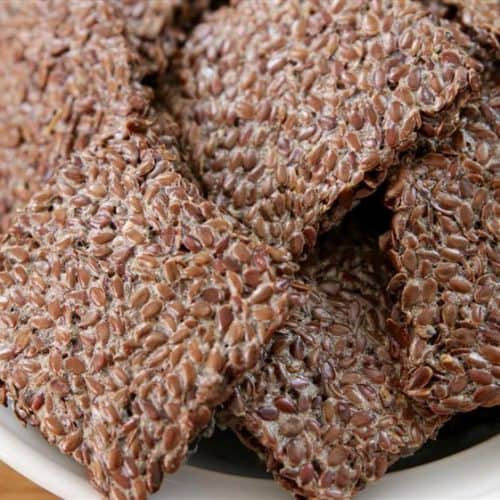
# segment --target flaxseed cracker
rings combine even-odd
[[[500,185],[500,84],[496,70],[486,79],[481,97],[470,103],[463,109],[461,126],[449,140],[439,143],[424,156],[410,155],[391,180],[386,196],[387,205],[394,211],[391,231],[381,239],[382,246],[389,254],[397,271],[388,286],[394,303],[389,324],[391,332],[401,345],[406,393],[418,400],[428,404],[433,411],[444,414],[460,411],[469,411],[479,406],[500,405]]]
[[[349,498],[368,483],[382,476],[390,464],[403,455],[412,453],[437,432],[444,419],[413,402],[398,389],[400,372],[398,346],[385,332],[385,322],[389,309],[383,292],[392,270],[378,250],[376,237],[342,228],[337,235],[316,249],[302,271],[303,283],[299,283],[292,299],[296,302],[287,321],[273,336],[265,354],[261,369],[248,376],[220,415],[221,422],[232,427],[244,442],[258,453],[279,483],[300,497],[315,498]]]
[[[286,254],[263,244],[201,196],[197,188],[176,172],[181,160],[172,140],[159,137],[151,104],[153,92],[140,83],[135,64],[143,62],[134,43],[127,38],[120,12],[112,2],[69,2],[68,27],[72,27],[70,41],[79,40],[78,35],[96,45],[95,56],[99,64],[87,68],[96,79],[96,86],[107,85],[106,101],[99,130],[85,147],[69,156],[16,217],[0,247],[0,378],[6,384],[0,390],[0,400],[7,398],[20,419],[39,428],[46,439],[85,466],[91,480],[100,492],[113,499],[142,498],[159,487],[163,471],[174,472],[185,458],[189,441],[205,428],[212,416],[212,408],[229,396],[236,383],[256,364],[262,347],[285,316],[288,306],[287,281],[277,274],[286,268]]]
[[[65,1],[54,2],[7,0],[0,3],[0,55],[2,62],[0,69],[0,197],[2,205],[0,209],[0,227],[3,232],[9,227],[11,213],[25,205],[29,199],[51,175],[59,162],[68,158],[71,151],[83,149],[100,127],[105,99],[102,94],[107,90],[102,84],[102,70],[91,76],[82,70],[82,66],[95,67],[102,59],[96,61],[95,50],[102,50],[103,37],[95,36],[86,37],[91,31],[90,27],[77,34],[68,23],[69,9]],[[79,12],[84,12],[85,4],[80,4]],[[77,17],[75,4],[73,18]]]
[[[178,92],[168,102],[184,130],[183,135],[196,171],[201,178],[210,198],[253,228],[257,235],[276,246],[288,248],[296,257],[314,245],[318,233],[338,222],[351,207],[374,191],[386,177],[387,169],[397,161],[397,153],[413,145],[422,122],[446,110],[448,123],[454,122],[457,109],[467,97],[470,87],[477,88],[477,63],[467,55],[470,43],[465,35],[455,38],[456,29],[446,21],[436,21],[424,6],[408,0],[303,1],[241,0],[234,7],[218,9],[193,30],[182,52],[177,66]]]
[[[9,226],[12,213],[22,208],[33,194],[51,177],[58,164],[67,160],[73,151],[81,151],[100,130],[104,114],[117,91],[109,76],[113,71],[113,46],[109,45],[113,34],[121,31],[135,47],[140,56],[131,62],[139,80],[149,76],[162,74],[183,35],[182,29],[188,21],[188,13],[194,16],[208,6],[208,1],[163,0],[151,2],[147,0],[107,1],[121,12],[114,25],[105,27],[109,32],[98,32],[98,23],[87,13],[94,8],[95,2],[87,0],[69,3],[63,0],[5,0],[0,3],[0,56],[2,63],[0,70],[0,232],[5,232]],[[173,122],[167,116],[162,122],[156,119],[156,126],[173,127]],[[88,19],[88,26],[81,25],[82,18]],[[173,135],[168,131],[159,137]]]

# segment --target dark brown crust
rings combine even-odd
[[[206,10],[210,7],[210,0],[111,0],[116,2],[117,8],[121,10],[126,23],[126,29],[138,42],[137,48],[141,55],[153,63],[152,72],[162,74],[168,66],[170,58],[178,48],[179,44],[185,40],[185,31],[191,27],[193,22]]]
[[[62,3],[69,11],[59,29],[65,30],[64,39],[76,44],[77,34],[89,33],[80,52],[94,54],[93,64],[84,68],[92,74],[103,115],[98,131],[81,151],[60,162],[51,179],[32,198],[3,239],[0,250],[0,375],[17,416],[38,428],[51,443],[86,466],[92,483],[111,499],[142,498],[159,487],[163,471],[173,472],[185,459],[188,443],[210,422],[213,407],[228,397],[234,386],[257,363],[261,348],[286,315],[288,303],[285,280],[277,276],[278,267],[287,257],[241,231],[238,223],[201,197],[198,190],[174,171],[182,167],[173,137],[163,137],[164,128],[156,125],[158,114],[151,107],[152,91],[140,84],[142,59],[113,3],[99,1]]]
[[[385,320],[389,309],[384,299],[384,289],[391,270],[378,251],[376,239],[361,233],[350,234],[342,229],[337,237],[324,244],[307,263],[303,272],[306,286],[297,284],[291,316],[272,338],[261,368],[246,378],[220,416],[221,422],[231,426],[247,445],[257,451],[279,483],[297,495],[309,498],[347,498],[370,482],[384,474],[388,466],[399,457],[413,452],[434,434],[444,420],[413,403],[398,390],[399,370],[397,345],[385,333]]]
[[[441,0],[417,0],[421,3],[427,7],[432,14],[438,18],[447,18],[449,13],[449,5],[447,5]]]
[[[492,49],[498,58],[500,51],[500,2],[497,0],[442,0],[444,4],[452,5],[458,8],[459,16],[464,26],[472,29],[479,42]]]
[[[397,271],[389,286],[395,303],[389,324],[392,332],[403,347],[402,354],[406,373],[405,386],[407,393],[418,400],[429,404],[433,411],[444,414],[460,411],[469,411],[479,406],[492,406],[500,404],[500,185],[500,84],[487,78],[481,97],[464,108],[461,128],[447,141],[436,144],[435,150],[422,157],[409,156],[391,181],[386,196],[387,204],[394,212],[392,231],[381,240]]]
[[[408,148],[416,141],[416,129],[439,112],[448,109],[447,123],[456,120],[456,109],[466,96],[470,84],[476,85],[475,63],[463,48],[470,43],[464,34],[455,37],[456,27],[430,19],[426,8],[415,2],[382,0],[280,2],[272,0],[241,0],[232,8],[223,8],[204,17],[204,22],[195,28],[182,52],[178,73],[181,84],[180,94],[171,101],[175,114],[183,125],[185,142],[191,150],[194,166],[211,198],[254,229],[258,235],[278,247],[287,247],[296,257],[314,245],[317,233],[340,221],[345,213],[362,198],[368,196],[386,177],[387,169],[397,161],[397,152]]]

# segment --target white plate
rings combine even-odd
[[[465,451],[426,465],[390,474],[357,496],[357,500],[470,500],[498,500],[500,490],[500,435]],[[92,500],[100,498],[87,482],[82,468],[47,444],[34,429],[24,429],[9,410],[0,407],[0,459],[22,474],[57,496],[69,500]],[[177,474],[168,477],[160,492],[152,496],[153,500],[191,500],[195,499],[212,500],[282,500],[292,498],[282,491],[270,480],[254,479],[212,472],[190,466],[184,466]]]

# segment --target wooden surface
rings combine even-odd
[[[56,497],[46,492],[36,485],[15,472],[0,461],[0,500],[55,500]]]

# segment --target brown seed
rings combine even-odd
[[[312,481],[314,477],[314,469],[312,465],[313,464],[306,464],[300,468],[299,475],[299,479],[302,484],[306,485]]]
[[[250,298],[250,303],[255,304],[266,302],[274,293],[274,291],[272,287],[266,284],[263,284],[256,288],[256,289],[252,294]]]
[[[59,420],[54,416],[51,416],[46,419],[46,423],[48,431],[53,434],[57,436],[61,436],[65,434],[65,431],[63,426]]]
[[[67,435],[62,441],[60,446],[63,452],[68,454],[73,452],[79,447],[82,442],[82,433],[78,430],[74,432]]]
[[[485,370],[480,370],[474,369],[469,371],[469,375],[471,380],[476,383],[482,385],[489,385],[493,383],[494,382],[492,374]]]
[[[141,311],[142,316],[145,321],[149,320],[153,318],[159,314],[162,309],[163,305],[162,301],[158,300],[152,300],[143,307]]]
[[[218,317],[219,323],[223,331],[226,332],[231,324],[233,320],[234,317],[230,306],[224,306],[219,309]]]
[[[425,366],[417,369],[413,374],[408,384],[408,390],[420,389],[426,386],[429,382],[433,376],[433,372],[431,368]]]
[[[275,420],[277,419],[279,414],[277,409],[273,406],[268,405],[257,410],[258,415],[265,420],[270,421]]]
[[[106,295],[103,289],[101,288],[95,287],[90,289],[89,295],[94,304],[99,307],[103,307],[106,303]]]
[[[170,450],[174,449],[179,440],[180,436],[178,427],[174,426],[171,426],[164,430],[163,443],[166,450]]]
[[[296,409],[295,405],[291,399],[283,397],[279,397],[281,398],[277,398],[274,402],[277,409],[283,412],[288,413],[295,413]]]
[[[302,442],[298,440],[292,440],[287,446],[286,453],[289,458],[292,465],[298,465],[304,460],[306,451]]]
[[[473,397],[475,402],[485,407],[489,407],[497,405],[500,401],[500,387],[493,385],[487,385],[478,388],[475,392]]]
[[[496,365],[500,365],[500,347],[495,346],[491,345],[485,345],[481,347],[480,352],[483,357],[492,363]]]
[[[159,463],[155,461],[148,464],[147,475],[147,485],[149,491],[154,492],[158,490],[161,484],[163,477],[163,472],[161,467]]]

